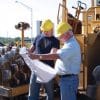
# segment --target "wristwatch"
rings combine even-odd
[[[39,58],[40,59],[44,58],[40,55]]]

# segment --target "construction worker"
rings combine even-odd
[[[57,50],[57,52],[52,54],[35,54],[29,53],[29,57],[32,59],[50,60],[56,60],[55,69],[56,70],[57,70],[59,78],[60,78],[59,81],[60,90],[61,100],[77,100],[76,96],[79,82],[78,75],[80,72],[81,56],[81,54],[80,47],[74,36],[72,30],[72,28],[68,23],[62,22],[58,24],[57,29],[57,35],[60,41],[63,42],[63,45],[61,49]]]
[[[60,44],[58,39],[53,36],[53,30],[54,26],[51,20],[47,19],[43,21],[40,28],[42,32],[39,36],[36,37],[35,41],[34,41],[32,46],[30,50],[28,51],[32,53],[34,52],[36,54],[41,54],[54,53],[58,50],[56,49],[59,49]],[[41,86],[41,83],[37,83],[36,80],[37,77],[34,73],[33,71],[31,74],[29,89],[29,95],[28,100],[39,100],[39,93]],[[47,94],[47,99],[45,100],[54,100],[53,91],[53,80],[50,81],[50,82],[43,84],[42,84],[44,87]],[[47,64],[52,67],[54,67],[54,61],[52,60],[42,60],[44,61],[40,60],[43,62],[46,64]]]

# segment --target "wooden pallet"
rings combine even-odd
[[[0,86],[0,95],[6,97],[12,97],[17,96],[28,93],[28,91],[29,85],[22,85],[14,88],[2,86]]]

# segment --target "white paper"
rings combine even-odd
[[[57,71],[55,69],[52,68],[49,65],[47,65],[42,62],[38,60],[33,60],[29,58],[28,55],[26,54],[26,52],[25,52],[25,48],[22,48],[23,50],[20,50],[20,53],[23,58],[25,62],[31,70],[31,71],[34,71],[37,76],[37,82],[44,83],[48,82],[53,79],[56,75],[57,74]],[[22,51],[24,52],[22,53]],[[24,53],[24,54],[23,54]]]

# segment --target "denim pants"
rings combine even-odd
[[[28,100],[39,100],[39,95],[40,89],[42,84],[41,83],[37,83],[36,80],[36,75],[32,72],[30,79],[29,91]],[[53,80],[49,82],[44,84],[43,85],[47,94],[46,100],[54,100],[53,97],[53,91],[54,93],[53,88]]]
[[[72,76],[64,77],[60,78],[60,82],[59,80],[60,84],[59,82],[60,90],[61,100],[77,100],[77,97],[76,96],[79,82],[78,76],[76,75],[77,76]]]

